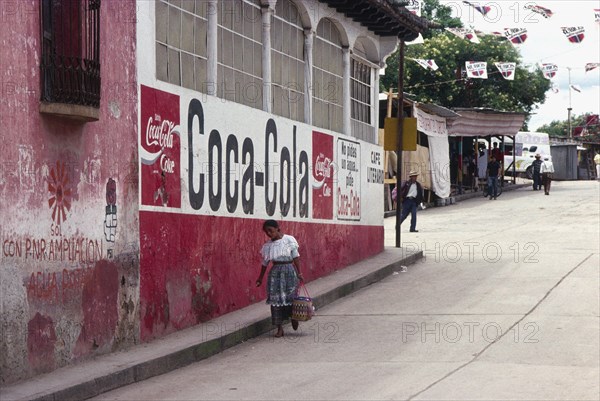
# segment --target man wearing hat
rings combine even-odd
[[[541,167],[542,163],[541,156],[538,152],[535,156],[535,159],[532,164],[533,182],[533,191],[541,189],[542,182],[541,177]]]
[[[401,220],[400,225],[407,218],[409,213],[411,214],[411,219],[410,232],[419,232],[416,230],[417,210],[417,206],[423,201],[423,192],[421,184],[417,180],[418,173],[415,171],[409,171],[409,180],[402,185],[400,192],[400,197],[402,204]]]

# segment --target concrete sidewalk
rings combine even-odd
[[[16,400],[79,400],[89,398],[117,388],[174,370],[209,357],[237,344],[271,330],[270,311],[267,305],[261,302],[196,326],[126,350],[105,355],[6,387],[0,388],[0,397],[1,401]],[[399,248],[386,248],[382,253],[307,284],[308,291],[312,297],[318,313],[319,308],[382,279],[401,269],[401,266],[412,264],[423,257],[422,251],[409,252]]]

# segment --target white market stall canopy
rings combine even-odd
[[[514,137],[521,129],[524,121],[527,116],[527,113],[497,111],[492,109],[478,108],[455,108],[454,111],[460,115],[460,117],[452,120],[448,120],[448,136],[497,136],[501,135]]]

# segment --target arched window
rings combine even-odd
[[[156,71],[157,79],[177,85],[196,90],[206,93],[207,41],[207,2],[178,2],[159,0],[155,3],[156,22],[155,26],[156,32]]]
[[[339,132],[343,130],[343,60],[342,47],[339,31],[330,19],[323,19],[318,24],[314,41],[313,60],[313,125]]]
[[[276,114],[299,121],[303,120],[304,113],[304,33],[298,10],[295,4],[289,0],[278,0],[275,10],[273,22],[271,26],[272,60],[272,111]]]
[[[262,95],[263,91],[262,68],[262,19],[259,0],[228,0],[218,2],[218,88],[217,93],[219,97],[256,108],[262,108]]]
[[[373,121],[374,117],[372,112],[374,88],[373,87],[374,75],[376,72],[367,59],[365,48],[362,42],[359,39],[355,44],[351,61],[351,108],[352,136],[362,139],[371,140],[374,134]]]

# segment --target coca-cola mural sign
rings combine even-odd
[[[333,151],[333,137],[324,133],[313,131],[312,143],[313,163],[313,181],[312,185],[313,193],[313,217],[319,219],[333,219],[333,182],[334,174]]]
[[[371,205],[383,205],[381,146],[355,140],[337,133],[318,130],[311,126],[209,96],[199,96],[195,92],[179,88],[175,94],[141,85],[140,125],[141,211],[162,212],[166,208],[185,215],[200,215],[260,219],[270,218],[300,221],[340,222],[347,224],[361,223],[371,225],[381,224],[384,212],[376,207],[363,207],[362,203],[367,201]]]
[[[180,101],[179,96],[141,85],[141,146],[140,150],[141,166],[141,201],[143,205],[159,206],[179,208],[181,203],[180,129],[179,125],[180,115]]]

